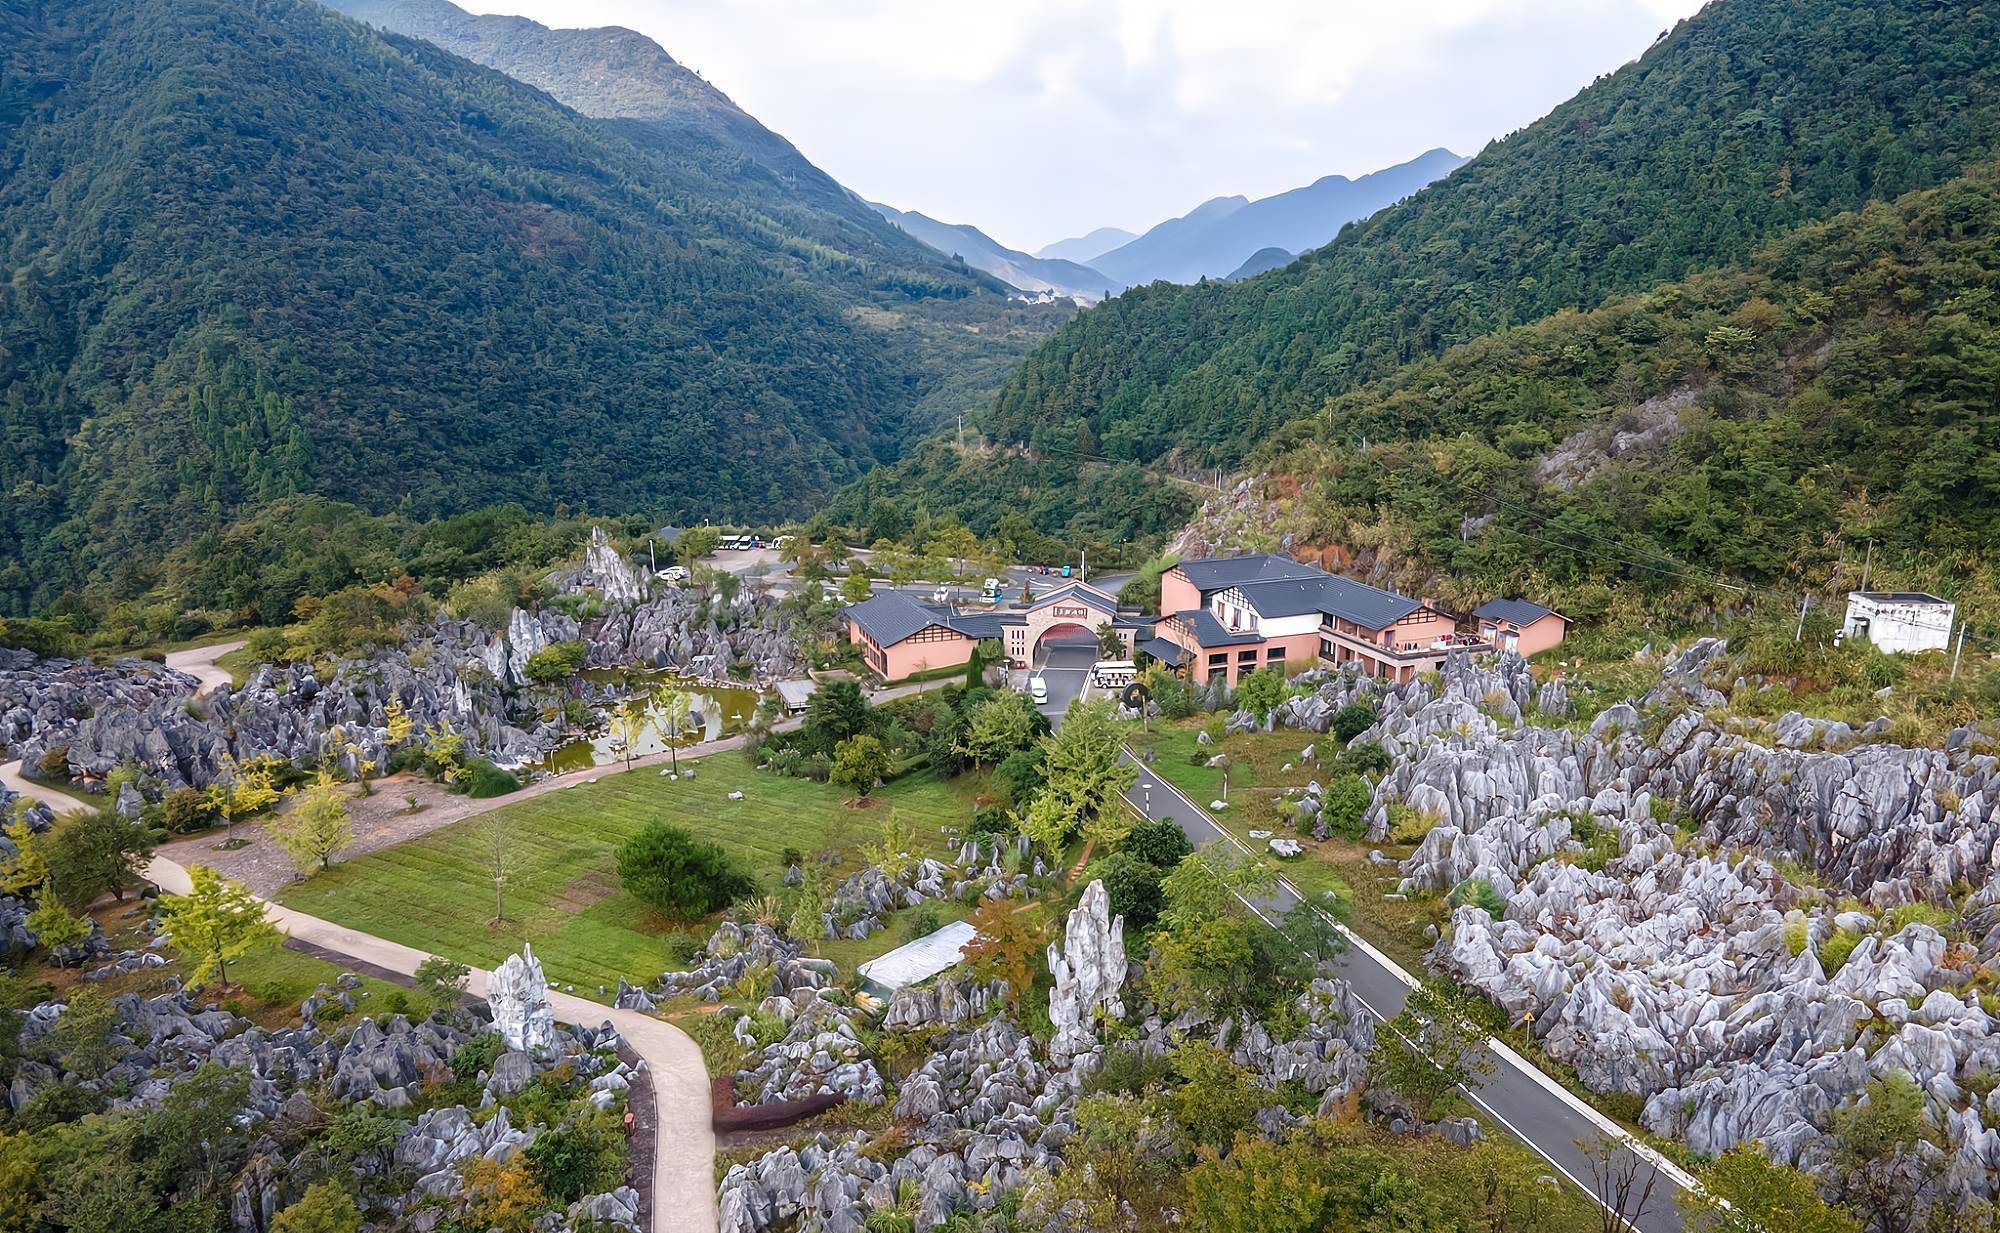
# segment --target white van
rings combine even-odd
[[[1047,683],[1042,676],[1036,675],[1029,681],[1029,691],[1032,701],[1037,705],[1047,704],[1049,698]]]

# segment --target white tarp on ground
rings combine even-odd
[[[976,931],[970,923],[961,921],[949,924],[932,933],[860,965],[857,970],[868,990],[884,997],[898,988],[923,981],[962,962],[961,948],[975,936]]]

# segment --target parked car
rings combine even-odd
[[[1036,675],[1029,681],[1029,691],[1031,699],[1037,705],[1047,704],[1049,697],[1047,683],[1042,676]]]

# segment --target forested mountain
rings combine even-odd
[[[660,127],[656,139],[727,162],[754,159],[794,193],[826,209],[868,224],[862,204],[785,140],[738,107],[724,93],[681,64],[650,38],[626,28],[552,29],[516,15],[469,13],[446,0],[321,0],[329,6],[382,29],[426,40],[450,52],[547,92],[559,102],[586,116],[640,121]]]
[[[1258,250],[1273,246],[1295,254],[1330,242],[1345,224],[1368,216],[1432,183],[1467,161],[1445,149],[1434,149],[1409,161],[1354,179],[1332,174],[1301,188],[1254,200],[1239,196],[1213,199],[1187,215],[1163,222],[1128,243],[1097,256],[1089,263],[1126,287],[1160,280],[1182,283],[1227,276]]]
[[[1792,226],[1949,179],[1996,147],[2000,128],[2000,8],[1925,0],[1718,0],[1630,63],[1401,206],[1381,213],[1283,271],[1235,285],[1137,288],[1080,317],[1035,353],[1003,391],[988,427],[1003,441],[1090,446],[1085,452],[1146,459],[1177,450],[1209,463],[1232,463],[1280,425],[1395,367],[1489,332],[1748,257],[1769,237]]]
[[[129,592],[171,543],[268,502],[307,491],[420,518],[500,501],[716,516],[800,512],[835,484],[898,452],[909,435],[985,395],[1001,369],[1060,313],[1006,303],[996,283],[917,244],[859,206],[829,211],[749,154],[722,157],[722,141],[672,141],[652,122],[588,120],[516,81],[415,40],[377,33],[306,0],[0,0],[0,253],[0,612],[38,607],[91,578]]]
[[[918,212],[904,211],[878,203],[870,203],[885,219],[942,254],[953,256],[1021,291],[1050,292],[1093,304],[1121,286],[1096,270],[1069,260],[1039,258],[1004,246],[972,225],[945,223]]]

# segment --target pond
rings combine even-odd
[[[590,669],[580,674],[584,679],[612,687],[620,694],[633,694],[673,683],[693,697],[693,712],[673,745],[682,748],[742,731],[748,724],[760,699],[758,690],[694,682],[670,672],[612,669]],[[617,743],[604,719],[597,719],[589,732],[557,747],[535,764],[538,769],[559,773],[621,763],[627,752]],[[660,709],[649,704],[646,715],[653,721],[630,751],[634,758],[665,751],[668,745]]]

